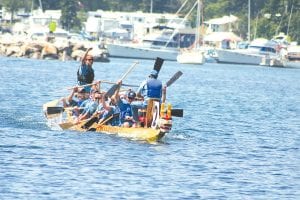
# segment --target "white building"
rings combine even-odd
[[[232,15],[228,16],[224,16],[220,18],[216,18],[208,20],[209,21],[204,21],[204,23],[207,28],[207,33],[216,32],[231,32],[238,29],[238,17],[234,16],[235,15]]]
[[[128,39],[138,38],[142,38],[146,34],[150,33],[153,27],[158,26],[167,26],[175,29],[182,28],[190,27],[190,23],[177,15],[173,14],[169,14],[163,13],[164,14],[154,13],[132,12],[116,12],[97,10],[98,11],[88,13],[88,17],[87,21],[85,25],[85,30],[90,33],[95,35],[112,34],[125,36],[127,30],[127,35]]]

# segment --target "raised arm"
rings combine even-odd
[[[85,53],[84,56],[83,56],[81,61],[83,65],[85,62],[85,60],[90,50],[91,52],[92,48],[88,48]]]

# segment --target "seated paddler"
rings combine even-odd
[[[129,90],[126,94],[121,96],[119,93],[119,92],[120,87],[116,91],[115,95],[116,103],[118,108],[120,112],[120,117],[119,115],[120,122],[120,126],[125,127],[136,127],[136,122],[133,117],[133,114],[131,104],[135,99],[136,97],[136,93],[133,91]],[[118,83],[121,87],[122,82],[123,81],[119,81]]]

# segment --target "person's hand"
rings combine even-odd
[[[122,80],[118,80],[117,83],[119,85],[123,84],[122,83]]]
[[[73,88],[73,92],[78,92],[78,86],[77,86]]]
[[[101,81],[99,80],[94,82],[96,84],[94,85],[101,84]]]

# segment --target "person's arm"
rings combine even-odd
[[[115,92],[112,98],[114,98],[114,99],[117,104],[120,100],[120,94],[119,93],[122,82],[122,80],[120,80],[117,82],[118,86],[118,87]]]
[[[83,57],[82,58],[81,63],[82,61],[82,66],[85,62],[86,56],[88,55],[89,51],[93,50],[91,49],[93,48],[88,48],[85,53]]]
[[[145,85],[147,84],[147,80],[144,80],[140,85],[136,92],[138,98],[139,96],[140,98],[144,96],[142,96],[143,90],[145,90]]]
[[[110,111],[111,109],[111,108],[107,103],[105,100],[106,93],[102,95],[102,105],[104,109],[105,110]]]
[[[68,96],[67,101],[70,103],[72,100],[75,93],[76,92],[78,91],[78,87],[74,87],[70,95]]]

